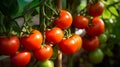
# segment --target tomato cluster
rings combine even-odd
[[[8,37],[6,36],[1,36],[0,39],[0,55],[6,55],[10,56],[11,61],[14,65],[19,66],[25,66],[31,61],[31,57],[34,56],[37,60],[41,61],[41,63],[46,61],[52,57],[53,53],[53,47],[57,45],[58,45],[59,48],[63,53],[68,54],[72,54],[78,51],[81,47],[82,43],[82,39],[79,35],[75,34],[70,34],[70,35],[66,37],[64,34],[66,34],[64,30],[67,30],[72,24],[72,16],[68,11],[64,10],[60,10],[59,12],[59,16],[56,18],[55,18],[53,22],[54,26],[53,28],[48,28],[44,30],[44,33],[41,33],[39,30],[35,29],[30,30],[30,33],[26,35],[26,33],[24,36],[24,32],[20,37],[13,35]]]
[[[0,37],[0,55],[9,55],[11,59],[11,62],[17,66],[24,66],[28,64],[30,62],[32,55],[38,60],[44,63],[44,62],[46,63],[50,61],[46,61],[51,58],[53,54],[53,47],[57,45],[58,45],[59,50],[65,54],[69,55],[74,53],[78,51],[81,47],[88,51],[92,51],[96,50],[102,54],[103,53],[99,50],[96,49],[99,47],[99,41],[98,36],[99,36],[104,32],[104,28],[105,29],[103,20],[98,17],[99,16],[102,14],[104,5],[100,2],[94,4],[89,6],[87,10],[88,13],[90,17],[89,19],[88,16],[84,15],[77,15],[73,17],[72,16],[68,11],[64,10],[60,10],[59,12],[59,16],[53,20],[54,27],[53,27],[49,29],[44,30],[44,33],[42,33],[38,30],[34,29],[29,32],[31,33],[26,36],[16,37],[18,36],[13,35],[9,37],[3,36]],[[78,29],[85,29],[86,33],[83,37],[75,33],[74,34],[70,32],[66,34],[66,30],[68,31],[71,26],[73,26]],[[91,53],[89,56],[91,57]],[[23,49],[20,49],[21,48]],[[94,52],[93,53],[94,55]],[[31,54],[32,53],[34,54]]]
[[[102,38],[103,34],[103,33],[105,30],[105,26],[104,21],[98,16],[102,15],[102,14],[104,10],[104,4],[102,2],[98,1],[94,2],[89,2],[89,4],[87,8],[85,13],[87,13],[87,15],[85,14],[81,14],[75,15],[73,19],[73,23],[72,23],[75,28],[80,29],[84,29],[85,31],[85,35],[83,35],[82,40],[82,47],[86,52],[87,50],[89,54],[88,58],[89,57],[90,62],[97,64],[98,63],[102,62],[103,58],[103,53],[99,47],[100,43],[104,40],[104,38]],[[99,40],[102,39],[103,39],[103,40]]]
[[[96,2],[98,3],[90,4],[87,9],[88,16],[82,15],[78,15],[74,16],[73,21],[73,26],[79,29],[85,29],[86,33],[82,38],[83,42],[82,46],[85,50],[90,51],[96,50],[99,46],[99,41],[98,36],[99,36],[104,32],[105,28],[105,26],[103,20],[98,17],[102,14],[102,13],[104,9],[104,4],[101,2]]]

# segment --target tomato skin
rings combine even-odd
[[[33,33],[28,36],[25,36],[21,37],[21,41],[22,45],[30,50],[34,50],[39,49],[43,40],[42,34],[37,30],[33,30],[32,32]]]
[[[37,50],[34,51],[34,54],[35,58],[41,61],[44,61],[50,59],[50,58],[52,55],[53,54],[53,50],[51,46],[49,45],[43,45],[45,46],[41,46],[41,48]]]
[[[53,44],[57,44],[63,39],[64,35],[63,31],[59,28],[58,27],[54,27],[54,28],[50,30],[46,30],[45,34],[46,36],[46,40],[51,43]]]
[[[72,20],[72,16],[68,11],[64,10],[60,10],[60,16],[54,20],[55,25],[60,28],[63,29],[69,28],[71,26],[73,18]]]
[[[11,61],[14,65],[19,66],[24,66],[28,64],[30,62],[31,58],[31,53],[27,51],[22,51],[15,54],[16,55],[11,56]]]
[[[104,32],[105,28],[103,20],[97,17],[96,17],[92,19],[92,22],[90,26],[85,29],[87,34],[90,36],[98,36],[102,34]]]
[[[82,46],[85,50],[90,51],[96,50],[99,46],[99,40],[97,36],[89,38],[82,37],[84,38],[82,38],[83,42]]]
[[[102,2],[98,2],[94,4],[93,4],[88,7],[88,11],[89,15],[94,16],[92,17],[97,17],[101,15],[103,13],[104,9],[104,4]]]
[[[75,34],[70,37],[62,40],[59,44],[59,48],[63,53],[68,54],[72,54],[78,51],[81,47],[82,43],[82,39],[79,35]]]
[[[53,61],[49,60],[44,61],[40,62],[39,67],[54,67],[54,65]]]
[[[87,27],[88,26],[88,22],[89,22],[88,18],[84,17],[86,16],[80,16],[78,15],[74,17],[73,20],[73,26],[74,26],[79,29],[83,29]]]
[[[104,57],[104,55],[101,49],[97,48],[99,49],[97,49],[93,51],[88,54],[89,61],[92,63],[97,64],[101,63]]]
[[[102,43],[106,43],[107,41],[107,35],[105,33],[101,34],[98,38],[99,38],[99,42]]]
[[[17,36],[13,35],[9,37],[3,36],[4,37],[0,37],[0,54],[3,55],[11,55],[15,53],[16,53],[20,46],[19,38]]]

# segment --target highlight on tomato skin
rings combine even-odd
[[[32,34],[27,35],[29,36],[22,36],[21,38],[21,42],[23,46],[24,47],[30,50],[34,50],[39,49],[42,43],[43,39],[43,37],[40,31],[38,30],[32,30],[31,32]]]
[[[72,54],[76,52],[81,48],[82,44],[82,39],[79,35],[75,34],[71,36],[71,37],[63,39],[58,45],[60,50],[65,54],[69,54],[67,55]]]
[[[71,14],[69,14],[71,13],[65,10],[60,10],[59,13],[60,11],[59,15],[60,13],[59,18],[58,16],[55,20],[54,18],[54,22],[55,26],[56,26],[62,29],[66,29],[70,27],[72,23],[73,19]]]
[[[12,64],[16,66],[25,66],[30,62],[31,58],[31,53],[28,51],[23,51],[16,53],[16,54],[11,56],[10,59]]]
[[[74,26],[79,29],[83,29],[87,27],[89,22],[89,19],[86,17],[82,15],[77,15],[73,17],[73,23],[72,21],[73,26]]]
[[[86,28],[84,29],[86,30],[86,34],[90,36],[98,36],[102,34],[103,33],[105,29],[105,25],[103,20],[97,17],[94,17],[92,20],[91,24]]]
[[[83,48],[88,51],[92,51],[96,50],[99,46],[99,40],[97,36],[93,36],[95,37],[87,37],[89,38],[85,37],[82,37],[83,42],[82,47]]]
[[[15,35],[11,35],[10,37],[4,36],[0,36],[0,54],[3,55],[10,55],[14,54],[19,50],[20,46],[20,42],[19,38]]]
[[[92,4],[88,7],[88,11],[87,9],[89,15],[94,17],[98,17],[98,16],[102,15],[102,14],[104,10],[104,4],[103,3],[99,1],[100,2],[94,3],[96,4]]]
[[[43,61],[47,60],[51,58],[53,53],[53,48],[48,44],[49,45],[44,45],[40,47],[40,49],[33,51],[34,57],[38,60]]]
[[[59,43],[60,41],[61,43],[62,38],[63,40],[64,34],[62,29],[58,27],[55,27],[51,29],[48,29],[45,31],[46,41],[53,44],[54,45]]]

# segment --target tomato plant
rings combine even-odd
[[[82,39],[79,35],[75,34],[70,37],[68,38],[65,38],[58,44],[61,51],[66,54],[72,54],[78,51],[81,47],[82,43]]]
[[[102,2],[98,2],[94,4],[92,4],[88,7],[88,11],[89,15],[93,16],[94,17],[100,16],[103,12],[104,10],[104,4]]]
[[[14,65],[19,66],[25,66],[30,62],[31,58],[31,53],[27,51],[22,51],[15,54],[16,55],[11,56],[11,61]]]
[[[35,58],[41,61],[44,61],[50,59],[53,53],[53,50],[51,46],[49,45],[43,45],[45,46],[41,46],[41,48],[37,50],[34,51],[34,54]]]
[[[0,0],[0,67],[11,67],[11,64],[8,64],[6,60],[7,59],[5,55],[10,56],[10,61],[11,59],[12,64],[18,67],[50,67],[62,67],[60,66],[69,67],[81,67],[81,65],[86,67],[90,66],[97,67],[115,67],[120,66],[119,62],[120,60],[119,56],[120,54],[120,34],[119,30],[120,24],[120,13],[120,1],[118,0],[101,0],[103,1],[95,0],[8,0],[10,1],[4,0]],[[25,49],[29,50],[32,52],[26,51],[20,51]],[[50,60],[54,61],[55,65],[52,64]],[[31,53],[32,55],[33,53],[32,59],[30,62]],[[82,46],[84,49],[79,50]],[[77,59],[82,58],[82,61]],[[76,34],[76,31],[80,31],[79,33],[77,32]],[[16,40],[13,39],[16,37]],[[12,38],[13,36],[14,34],[14,38]],[[20,37],[20,41],[19,43],[19,39]],[[53,45],[56,44],[58,45]],[[67,61],[66,59],[67,56]]]
[[[64,35],[63,31],[59,28],[57,27],[52,28],[54,29],[48,30],[50,29],[46,30],[45,34],[46,36],[46,40],[51,43],[56,44],[57,44],[62,40]]]
[[[0,54],[5,55],[9,55],[13,54],[17,52],[20,46],[19,38],[17,36],[13,35],[9,37],[5,36],[1,36],[0,39]]]
[[[95,37],[89,37],[91,38],[87,37],[89,38],[84,37],[82,38],[83,42],[82,46],[85,50],[90,51],[96,50],[99,46],[99,40],[97,36]]]
[[[43,38],[41,33],[37,30],[33,30],[30,35],[21,37],[21,41],[22,45],[30,50],[34,50],[39,49],[41,44],[42,44]]]
[[[56,26],[61,28],[62,29],[69,28],[71,26],[73,18],[72,20],[72,16],[68,11],[64,10],[60,10],[59,17],[54,20],[54,22]]]
[[[89,61],[92,63],[96,64],[101,63],[104,57],[104,55],[101,49],[97,49],[95,50],[91,52],[90,52],[88,56],[89,56]]]
[[[73,20],[73,24],[76,28],[81,29],[83,29],[87,27],[88,25],[89,20],[88,19],[87,17],[80,15],[79,17],[78,15],[74,17]]]
[[[103,20],[97,17],[95,17],[94,19],[93,17],[91,24],[90,23],[89,27],[86,28],[86,33],[90,36],[98,36],[104,32],[105,28],[105,26]]]

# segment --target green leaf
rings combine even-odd
[[[102,15],[103,18],[106,19],[110,18],[111,17],[111,13],[106,9],[105,9]]]
[[[111,12],[112,13],[117,16],[119,15],[115,7],[111,6],[113,7],[110,7],[109,9]]]
[[[120,43],[120,34],[119,30],[120,26],[120,16],[116,18],[116,22],[113,28],[113,30],[112,34],[116,35],[114,36],[116,37],[112,40],[116,43]]]
[[[20,13],[20,16],[23,12],[26,6],[34,0],[17,0],[19,5],[19,7],[18,16]]]

